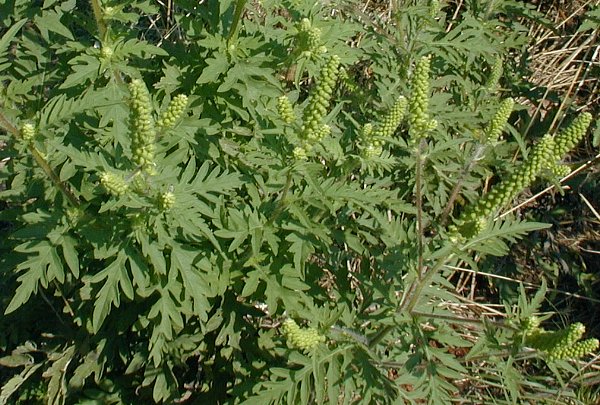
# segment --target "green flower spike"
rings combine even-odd
[[[303,126],[301,132],[300,138],[311,142],[319,141],[324,134],[322,121],[326,114],[333,93],[333,89],[337,79],[337,74],[340,61],[338,55],[332,55],[320,72],[319,80],[313,91],[303,115]]]
[[[565,165],[558,164],[554,164],[551,168],[552,175],[556,177],[557,178],[561,179],[567,176],[571,173],[571,168]]]
[[[382,121],[375,126],[369,123],[364,125],[361,135],[361,140],[364,158],[370,158],[380,156],[383,150],[383,140],[392,136],[404,117],[406,111],[406,107],[408,103],[406,99],[401,96],[397,100],[393,106],[382,119]]]
[[[175,204],[176,200],[175,195],[171,192],[163,192],[165,193],[161,193],[158,197],[158,206],[161,211],[167,211],[171,209]]]
[[[151,105],[148,91],[144,83],[138,79],[134,79],[129,85],[131,110],[130,117],[131,143],[133,162],[145,171],[150,171],[154,162],[155,144],[155,134],[151,112]]]
[[[188,96],[181,94],[171,100],[167,109],[161,116],[156,124],[158,128],[162,131],[167,130],[173,128],[179,119],[183,114],[187,106],[188,102]]]
[[[282,332],[287,341],[288,345],[292,348],[296,348],[304,352],[308,352],[315,348],[320,343],[325,342],[325,336],[319,334],[317,330],[313,328],[300,328],[293,319],[287,318],[282,325]]]
[[[490,74],[486,82],[485,87],[490,90],[494,90],[497,87],[503,72],[503,60],[499,55],[495,60],[493,65],[492,65],[490,70]]]
[[[294,122],[296,118],[292,104],[286,95],[282,95],[277,100],[277,109],[280,116],[285,123],[290,124]]]
[[[303,18],[298,26],[298,47],[302,50],[302,54],[307,57],[313,59],[318,58],[319,56],[327,51],[321,40],[321,30],[318,28],[313,26],[308,18]]]
[[[457,222],[460,224],[459,231],[464,236],[473,236],[480,232],[493,214],[502,207],[510,202],[515,196],[532,183],[549,161],[553,161],[554,157],[554,140],[550,135],[546,135],[542,139],[534,148],[528,161],[524,163],[507,178],[482,197],[473,205],[468,208],[462,213]]]
[[[563,359],[579,359],[587,355],[592,353],[598,349],[600,343],[598,339],[592,338],[572,344],[573,345],[559,347],[549,352],[548,353],[548,360],[551,361]]]
[[[36,134],[36,129],[34,125],[30,123],[25,123],[20,129],[20,135],[21,139],[27,143],[28,143],[32,142]]]
[[[428,56],[423,58],[417,63],[411,79],[411,96],[408,103],[409,117],[409,134],[412,142],[417,143],[426,136],[427,132],[432,129],[433,123],[430,119],[428,114],[429,94],[429,75],[431,58]]]
[[[121,196],[125,194],[129,189],[128,185],[124,179],[123,175],[115,173],[109,172],[105,172],[100,175],[100,182],[109,193],[115,196]]]
[[[565,154],[575,147],[584,136],[588,128],[592,121],[592,115],[589,113],[583,113],[576,118],[567,128],[559,133],[555,138],[555,144],[554,153],[557,160],[561,159]]]
[[[375,137],[386,138],[391,137],[394,133],[404,117],[406,109],[408,102],[405,97],[400,96],[397,100],[393,106],[384,117],[380,124],[377,125],[374,129],[373,134]]]
[[[548,361],[552,361],[564,359],[578,359],[593,352],[598,348],[600,342],[596,339],[589,339],[582,341],[580,340],[585,332],[585,326],[580,323],[573,323],[568,328],[555,331],[547,331],[536,326],[525,331],[525,344],[546,354]]]
[[[502,133],[503,130],[513,109],[514,105],[514,101],[511,97],[507,99],[503,100],[498,109],[492,120],[486,129],[484,135],[484,143],[490,144],[496,142]]]
[[[308,154],[306,149],[307,148],[298,146],[299,147],[295,147],[293,151],[293,155],[296,160],[307,160],[308,158]]]
[[[441,5],[439,0],[430,0],[429,7],[429,13],[431,18],[435,18],[441,10]]]

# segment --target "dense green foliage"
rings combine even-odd
[[[507,255],[511,242],[549,225],[499,213],[541,175],[555,179],[558,162],[585,136],[593,118],[585,113],[557,135],[550,133],[540,140],[523,138],[509,122],[522,79],[501,71],[515,62],[527,40],[523,19],[541,18],[527,4],[511,0],[469,1],[449,26],[450,6],[438,1],[401,1],[385,23],[350,0],[329,5],[307,1],[176,1],[168,11],[147,0],[15,1],[0,4],[0,200],[0,297],[1,403],[139,403],[162,402],[270,404],[289,403],[448,403],[458,396],[477,402],[493,396],[498,403],[525,401],[541,392],[575,399],[573,386],[559,383],[575,372],[571,363],[597,349],[598,340],[582,340],[576,351],[554,350],[582,338],[584,325],[575,325],[578,335],[529,327],[543,299],[544,288],[530,301],[522,288],[518,306],[506,305],[506,313],[478,314],[453,289],[447,274],[460,267],[476,271],[481,257]]]

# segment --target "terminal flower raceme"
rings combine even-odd
[[[571,324],[567,328],[555,331],[548,331],[538,327],[539,323],[534,326],[525,330],[525,344],[544,353],[549,361],[565,359],[578,359],[598,349],[599,345],[599,340],[594,338],[585,340],[580,340],[585,332],[585,326],[580,323]]]
[[[368,158],[380,156],[383,150],[382,146],[385,138],[388,138],[392,136],[403,119],[406,112],[407,102],[406,98],[401,96],[378,124],[374,125],[369,123],[364,126],[361,133],[362,152],[364,157]]]
[[[111,172],[105,172],[100,175],[100,182],[109,193],[115,196],[122,196],[130,189],[127,183],[124,179],[123,175]]]
[[[544,171],[548,170],[559,175],[567,173],[569,169],[557,164],[564,155],[575,146],[584,136],[592,120],[591,115],[586,113],[579,116],[564,130],[555,136],[545,135],[533,149],[528,160],[524,162],[518,167],[504,180],[495,186],[486,194],[470,206],[465,209],[457,221],[459,233],[466,237],[474,236],[480,232],[494,213],[508,203],[519,193],[528,186]]]
[[[169,104],[168,108],[163,113],[159,119],[156,124],[159,129],[163,131],[173,128],[177,122],[183,114],[187,106],[188,102],[188,96],[181,94],[173,98]]]
[[[30,123],[26,123],[24,124],[23,124],[20,130],[20,136],[22,140],[28,143],[32,141],[33,141],[34,138],[36,134],[36,130],[34,125]]]
[[[420,139],[424,138],[430,130],[432,130],[437,124],[435,121],[430,119],[428,111],[429,107],[429,77],[431,58],[427,56],[420,59],[416,66],[411,79],[411,95],[408,102],[409,118],[409,133],[411,142],[418,143]]]
[[[294,122],[296,118],[292,104],[286,95],[282,95],[277,100],[277,109],[280,116],[285,123],[290,124]]]
[[[154,163],[155,145],[155,131],[151,114],[151,105],[149,93],[144,83],[140,79],[135,79],[129,84],[130,98],[130,119],[131,145],[133,162],[139,166],[143,171],[149,171]]]
[[[489,124],[485,131],[485,135],[484,143],[492,143],[497,141],[501,134],[512,112],[514,105],[514,101],[511,97],[502,101],[496,113]]]
[[[303,115],[303,125],[301,138],[313,142],[317,142],[321,140],[322,128],[322,121],[326,114],[333,92],[337,78],[337,74],[340,61],[339,56],[332,55],[320,72],[319,80],[313,91]]]
[[[281,329],[283,334],[287,341],[288,345],[292,348],[296,348],[305,352],[309,352],[319,344],[325,341],[325,337],[319,334],[317,330],[313,328],[300,328],[296,322],[293,319],[289,318],[283,322]]]

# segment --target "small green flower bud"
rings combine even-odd
[[[287,318],[282,324],[282,333],[286,339],[288,344],[292,348],[296,348],[304,352],[308,352],[315,348],[320,343],[325,342],[325,337],[319,334],[317,330],[313,328],[308,328],[304,329],[299,327],[293,319]]]
[[[295,147],[293,151],[293,155],[296,160],[306,160],[308,159],[308,155],[307,150],[303,147],[298,147],[300,146],[296,147]]]
[[[125,194],[129,190],[129,186],[124,179],[123,175],[111,172],[105,172],[100,175],[100,182],[109,193],[115,196],[121,196]]]
[[[513,109],[514,105],[514,101],[511,97],[507,99],[503,100],[494,116],[485,131],[484,143],[493,143],[497,141],[501,134]]]
[[[296,118],[293,107],[289,99],[285,96],[280,96],[277,100],[277,106],[278,112],[280,116],[285,123],[290,124],[294,122]]]
[[[104,13],[105,17],[111,17],[116,14],[117,10],[113,7],[109,6],[105,7],[104,8]]]
[[[174,127],[174,126],[182,115],[186,108],[188,103],[188,98],[185,94],[180,94],[173,98],[169,104],[166,111],[165,110],[156,124],[158,128],[162,131],[170,129]]]
[[[337,78],[336,77],[340,61],[338,55],[332,55],[320,72],[318,83],[311,93],[311,95],[303,115],[303,120],[304,126],[300,135],[300,139],[313,141],[322,139],[323,134],[316,133],[322,129],[322,121],[327,111],[333,92]]]
[[[374,136],[384,138],[391,137],[394,133],[404,117],[406,110],[408,102],[405,97],[400,96],[394,104],[393,106],[383,118],[381,122],[375,127],[374,132]]]
[[[151,105],[149,93],[144,83],[140,79],[135,79],[129,84],[130,96],[130,118],[131,142],[132,155],[134,163],[138,165],[145,171],[149,171],[154,163],[155,143],[155,132],[153,122],[151,115]]]
[[[435,18],[441,10],[441,5],[439,0],[430,0],[429,7],[429,14],[431,18]]]
[[[32,142],[36,134],[36,129],[34,125],[30,123],[27,123],[23,124],[20,130],[20,135],[21,139],[27,143],[28,143]]]
[[[429,96],[429,76],[431,57],[424,57],[417,63],[411,79],[411,96],[408,103],[409,115],[409,134],[412,142],[416,143],[425,136],[430,128],[430,119],[428,114]]]
[[[495,60],[493,64],[490,69],[490,73],[486,82],[485,87],[489,90],[495,90],[498,85],[499,81],[502,76],[503,70],[503,60],[499,55]]]
[[[68,224],[72,226],[76,226],[79,221],[80,221],[82,217],[83,219],[84,213],[81,208],[75,207],[71,207],[66,210],[66,217]]]
[[[114,52],[112,48],[108,46],[103,46],[101,50],[101,58],[108,61],[109,60],[112,58]]]
[[[551,171],[554,176],[561,179],[567,176],[571,173],[571,168],[565,165],[556,164],[551,167]]]
[[[583,113],[576,118],[568,127],[556,135],[555,142],[554,154],[557,160],[562,158],[565,154],[575,147],[584,136],[592,120],[592,115],[589,113]]]
[[[299,49],[302,56],[312,59],[317,59],[319,56],[327,51],[326,47],[323,44],[321,38],[321,31],[318,27],[313,27],[312,24],[308,18],[303,18],[298,25],[298,35],[296,39],[298,49]]]
[[[161,211],[167,211],[171,209],[175,204],[176,200],[175,195],[171,192],[163,192],[165,193],[161,193],[158,197],[158,206]]]

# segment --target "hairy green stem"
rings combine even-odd
[[[434,275],[438,273],[441,268],[450,260],[454,258],[455,254],[449,254],[440,258],[433,267],[425,271],[422,277],[414,281],[405,293],[401,302],[397,310],[398,313],[406,312],[414,316],[421,316],[421,313],[413,311],[416,305],[417,305],[423,290],[431,280]],[[394,325],[388,325],[375,334],[371,339],[370,337],[368,346],[372,348],[387,336],[395,327]],[[431,316],[428,313],[427,316]]]
[[[91,0],[91,5],[96,23],[98,30],[100,40],[103,42],[105,41],[107,32],[107,26],[104,20],[104,15],[100,4],[100,0]]]
[[[485,145],[481,144],[478,144],[475,149],[475,150],[461,171],[460,177],[454,186],[447,203],[441,216],[439,222],[441,226],[446,226],[449,215],[452,210],[454,203],[462,189],[462,186],[467,175],[473,168],[475,166],[476,162],[480,160],[483,152],[485,149]]]
[[[66,186],[60,179],[59,177],[50,166],[46,160],[32,143],[28,143],[27,147],[37,163],[55,185],[63,194],[71,204],[74,207],[79,207],[80,204],[77,198]],[[4,127],[7,132],[11,134],[16,138],[20,137],[19,131],[13,124],[8,121],[4,115],[0,112],[0,125]]]
[[[73,207],[79,207],[80,204],[76,196],[69,190],[50,166],[44,157],[40,153],[34,145],[30,143],[28,146],[30,152],[38,164],[42,169],[45,173],[51,180],[59,189],[68,200]]]
[[[421,279],[425,270],[423,264],[424,229],[423,228],[423,206],[422,183],[422,175],[424,162],[423,155],[423,147],[426,140],[421,139],[417,148],[416,155],[416,178],[415,182],[416,192],[417,225],[418,239],[417,237],[418,249],[418,261],[417,270],[418,278]]]
[[[235,7],[234,15],[232,23],[228,34],[227,41],[228,45],[236,37],[238,28],[247,0],[237,0]]]

